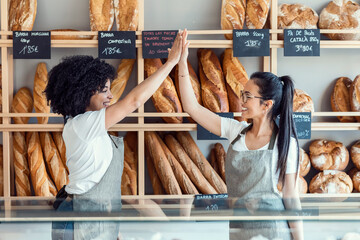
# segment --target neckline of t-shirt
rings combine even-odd
[[[262,147],[261,147],[257,149],[249,150],[246,144],[245,138],[246,134],[246,132],[242,134],[241,135],[243,136],[241,140],[242,141],[243,141],[244,148],[248,151],[264,150],[267,150],[270,143],[270,141]]]

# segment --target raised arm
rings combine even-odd
[[[173,68],[178,62],[180,58],[182,49],[182,33],[180,30],[176,37],[171,50],[169,48],[169,54],[167,62],[156,72],[150,76],[137,86],[124,98],[106,109],[105,118],[105,124],[106,130],[120,121],[135,110],[146,102],[154,93],[159,87],[168,75]]]
[[[200,105],[197,101],[190,81],[188,68],[187,64],[189,41],[187,41],[187,33],[186,28],[182,34],[182,54],[179,63],[179,86],[181,94],[181,100],[184,111],[188,113],[194,120],[209,131],[219,136],[221,135],[221,117]]]

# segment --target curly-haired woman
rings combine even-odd
[[[112,95],[110,91],[110,85],[116,74],[114,68],[100,59],[89,56],[74,56],[66,58],[49,72],[49,81],[45,93],[54,113],[62,114],[65,118],[65,123],[63,134],[66,147],[67,164],[69,171],[69,183],[58,192],[57,211],[73,210],[77,211],[96,212],[103,211],[108,212],[121,210],[121,177],[123,169],[124,150],[122,138],[118,138],[108,135],[107,130],[146,102],[158,88],[174,66],[178,63],[181,53],[181,34],[178,34],[170,51],[167,62],[155,73],[138,85],[126,96],[113,105],[109,106]],[[117,238],[119,231],[119,223],[109,222],[75,222],[73,226],[72,222],[53,222],[52,239],[113,239]],[[72,197],[72,201],[63,200],[69,195]]]

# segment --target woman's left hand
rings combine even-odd
[[[175,65],[178,63],[182,52],[182,32],[180,29],[174,41],[173,45],[171,49],[168,49],[169,53],[168,58],[168,62],[169,62]]]
[[[188,35],[187,29],[183,29],[185,30],[182,33],[182,53],[180,58],[180,62],[186,62],[188,57],[188,48],[190,43],[187,39],[187,35]]]

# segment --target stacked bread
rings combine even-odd
[[[137,186],[138,164],[138,152],[137,148],[138,144],[137,136],[136,132],[127,132],[127,133],[124,138],[124,167],[122,176],[121,189],[122,195],[137,195]]]
[[[174,135],[169,133],[162,139],[156,132],[145,132],[146,155],[149,173],[155,194],[162,194],[162,188],[166,194],[195,194],[202,193],[206,194],[227,193],[226,186],[224,181],[207,160],[201,152],[188,132],[178,132]]]
[[[346,77],[340,77],[336,79],[336,82],[331,95],[331,107],[334,112],[349,112],[353,111],[356,112],[360,112],[360,75],[358,75],[354,81]],[[355,122],[356,120],[360,123],[360,117],[358,116],[355,117],[351,116],[338,116],[338,119],[342,122]]]

